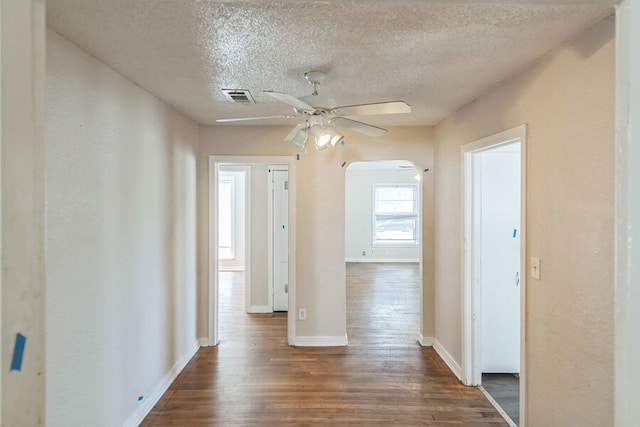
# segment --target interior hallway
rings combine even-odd
[[[506,426],[505,422],[478,389],[462,386],[431,347],[419,347],[416,341],[420,295],[417,264],[347,264],[347,302],[349,347],[289,347],[286,342],[286,314],[245,314],[242,273],[225,272],[220,275],[220,327],[221,341],[218,347],[201,348],[142,424],[146,426],[245,425],[349,425]]]

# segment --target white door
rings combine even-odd
[[[273,191],[273,272],[273,311],[288,311],[288,261],[289,257],[288,248],[288,170],[282,166],[277,169],[272,169]]]
[[[481,313],[481,352],[480,365],[482,373],[519,373],[520,360],[520,282],[520,142],[478,153],[474,157],[474,167],[478,172],[475,176],[480,180],[480,188],[476,194],[480,199],[476,207],[480,209],[480,232],[481,246],[479,275],[480,281]]]

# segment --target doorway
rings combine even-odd
[[[464,262],[464,315],[463,380],[465,384],[478,386],[512,426],[519,426],[524,400],[524,311],[525,303],[524,281],[521,273],[524,269],[524,217],[525,207],[524,180],[525,172],[524,154],[526,126],[521,126],[466,145],[462,147],[463,160]]]
[[[276,156],[236,157],[217,157],[211,156],[209,166],[209,282],[209,345],[217,345],[220,340],[219,321],[221,290],[227,292],[226,286],[231,282],[244,287],[244,311],[249,314],[274,312],[274,300],[278,303],[275,311],[285,311],[294,306],[295,284],[295,226],[288,221],[295,216],[295,194],[292,190],[295,173],[293,158]],[[239,202],[240,196],[238,175],[229,180],[232,171],[241,173],[244,177],[244,203]],[[288,342],[292,342],[295,330],[294,319],[288,316],[287,325]],[[220,274],[231,272],[236,275],[242,271],[243,280],[227,280],[221,281]],[[244,271],[239,266],[229,267],[229,261],[240,258],[244,253]],[[244,241],[237,240],[240,221],[244,223]],[[238,205],[244,205],[244,220],[239,217]],[[275,295],[277,279],[283,290]],[[229,195],[236,194],[235,199]]]
[[[345,175],[345,260],[347,264],[347,307],[348,333],[352,343],[375,340],[411,343],[421,336],[421,322],[423,309],[422,264],[422,175],[413,163],[405,160],[386,160],[382,161],[361,161],[350,164]],[[365,311],[375,319],[374,313],[378,313],[378,320],[365,327],[358,327],[354,319],[360,318],[358,311]],[[389,322],[377,329],[373,326],[384,324],[383,318]],[[367,307],[362,304],[368,301],[371,305]],[[390,333],[395,337],[391,340]]]
[[[250,282],[250,270],[247,266],[247,261],[250,261],[249,245],[247,243],[247,233],[251,225],[251,216],[247,209],[247,203],[250,198],[250,188],[246,182],[251,180],[251,167],[246,165],[220,164],[218,170],[217,200],[218,204],[218,225],[216,229],[218,238],[218,270],[217,274],[218,286],[219,331],[222,340],[227,340],[238,334],[238,330],[246,322],[239,322],[243,315],[248,312],[248,295],[247,286]]]

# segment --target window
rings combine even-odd
[[[220,176],[219,180],[218,195],[218,213],[219,211],[218,233],[219,259],[235,259],[234,218],[234,191],[234,176]]]
[[[374,244],[403,244],[414,245],[418,244],[418,215],[417,184],[405,184],[391,185],[375,184],[374,189]]]

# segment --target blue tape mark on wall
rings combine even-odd
[[[343,161],[342,165],[340,166],[344,168],[346,165],[346,161]]]
[[[425,173],[429,172],[429,168],[425,168],[424,170],[424,174]]]
[[[514,228],[513,233],[513,238],[516,238],[517,234],[517,229]]]
[[[343,138],[340,143],[341,146],[345,146],[346,144],[345,140]]]
[[[26,337],[20,333],[17,333],[16,336],[14,347],[13,355],[11,364],[10,371],[20,371],[21,369],[24,352],[26,341]]]
[[[143,396],[141,395],[137,397],[139,398],[136,400],[141,401],[143,400]]]

